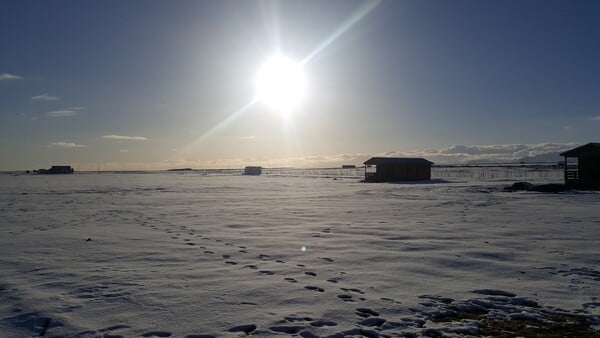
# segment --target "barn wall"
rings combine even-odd
[[[425,165],[412,163],[405,164],[400,164],[378,165],[377,168],[377,177],[379,180],[388,181],[415,180],[429,180],[431,177],[431,166],[428,164]]]
[[[596,188],[600,187],[600,158],[579,158],[579,178],[580,184],[586,187],[591,188]]]

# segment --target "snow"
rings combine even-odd
[[[249,177],[234,171],[212,174],[197,172],[114,173],[62,175],[0,175],[0,336],[158,337],[255,336],[298,335],[304,337],[386,336],[439,334],[448,336],[477,335],[480,318],[466,318],[456,321],[435,320],[459,313],[485,313],[489,319],[542,318],[545,310],[583,315],[596,326],[600,315],[600,193],[574,191],[557,194],[501,191],[503,187],[521,179],[538,183],[560,182],[560,170],[461,168],[438,169],[432,174],[436,181],[417,184],[360,184],[360,171],[265,170],[263,176]]]

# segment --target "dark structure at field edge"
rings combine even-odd
[[[434,163],[422,158],[403,158],[381,157],[373,157],[365,162],[365,182],[384,182],[403,181],[426,180],[431,180],[431,165]],[[375,165],[375,171],[371,170]]]
[[[41,169],[37,170],[38,175],[39,174],[72,174],[74,173],[74,169],[70,166],[53,166],[49,169]]]
[[[246,166],[244,169],[244,175],[251,175],[255,176],[257,175],[261,175],[262,171],[262,167],[258,166]]]
[[[561,153],[559,155],[565,157],[564,173],[565,185],[570,188],[589,190],[600,190],[600,143],[589,143]],[[570,158],[576,158],[576,161],[569,161]]]

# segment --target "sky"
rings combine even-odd
[[[82,170],[114,170],[182,168],[237,168],[246,165],[315,167],[359,164],[370,156],[424,156],[438,163],[460,163],[476,160],[509,161],[555,153],[580,144],[600,141],[600,1],[359,1],[355,0],[323,1],[52,1],[4,0],[0,2],[0,170],[36,169],[66,163]],[[306,93],[292,112],[284,114],[255,99],[257,71],[266,60],[278,53],[298,62],[306,76]]]

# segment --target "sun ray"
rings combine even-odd
[[[211,136],[229,124],[242,115],[254,105],[257,101],[254,99],[240,108],[220,122],[205,132],[199,137],[190,143],[182,150],[184,153],[195,147],[201,143],[202,141]]]
[[[374,0],[368,2],[360,8],[350,17],[343,23],[328,37],[322,42],[308,55],[300,62],[303,66],[308,63],[321,52],[352,27],[368,14],[382,2],[381,0]]]

